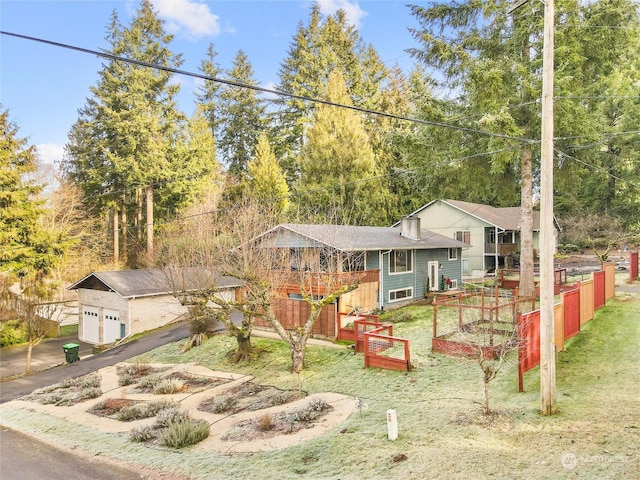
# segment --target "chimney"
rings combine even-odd
[[[403,217],[401,221],[401,230],[400,235],[417,241],[421,240],[420,235],[421,230],[420,221],[420,217],[414,216],[408,217]]]

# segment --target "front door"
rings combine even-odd
[[[439,270],[439,261],[428,261],[428,279],[429,291],[439,291],[439,280],[438,276]]]

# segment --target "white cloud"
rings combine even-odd
[[[360,20],[368,14],[363,10],[361,8],[357,1],[349,0],[318,0],[318,5],[319,3],[321,14],[330,15],[341,9],[345,11],[347,20],[349,22],[357,28],[360,28]]]
[[[40,144],[36,146],[37,150],[40,161],[44,164],[53,164],[54,162],[58,162],[62,160],[64,152],[64,148],[62,145],[52,144]]]
[[[183,34],[192,38],[200,38],[206,36],[216,36],[220,33],[219,16],[211,13],[208,6],[198,0],[152,0],[153,5],[157,9],[159,16],[167,21],[167,29],[174,32]]]

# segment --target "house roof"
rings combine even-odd
[[[411,214],[414,215],[422,211],[434,203],[439,201],[470,215],[475,217],[491,225],[499,228],[503,230],[519,231],[520,227],[522,210],[520,206],[512,207],[495,207],[488,205],[449,199],[435,200],[426,204]],[[537,232],[540,228],[540,211],[533,210],[533,230]],[[559,229],[558,225],[554,218],[555,227]]]
[[[68,290],[89,289],[115,292],[124,298],[131,298],[172,294],[177,291],[188,291],[198,289],[204,279],[210,280],[212,273],[203,269],[158,269],[151,268],[116,271],[104,271],[91,273],[69,287]],[[215,276],[215,285],[219,288],[227,288],[238,287],[242,285],[238,278],[227,276]]]
[[[422,228],[419,241],[400,234],[400,229],[391,227],[353,226],[344,225],[282,224],[263,234],[280,233],[280,235],[271,235],[271,246],[280,248],[294,246],[292,237],[282,234],[288,232],[309,240],[304,246],[326,246],[343,251],[369,251],[395,249],[427,249],[450,248],[467,248],[466,244]]]

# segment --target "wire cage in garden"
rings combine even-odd
[[[358,336],[355,325],[355,321],[365,321],[378,324],[379,327],[379,315],[363,314],[359,313],[353,314],[339,312],[337,313],[338,333],[337,337],[339,340],[356,341]]]
[[[410,371],[411,367],[409,343],[409,340],[393,336],[393,325],[389,324],[378,324],[377,328],[369,329],[363,332],[363,349],[364,353],[365,367],[374,367],[404,371]],[[357,324],[362,323],[358,320]]]
[[[461,292],[437,299],[433,304],[434,312],[432,346],[433,351],[450,355],[475,356],[480,354],[486,358],[493,358],[506,349],[516,348],[518,342],[517,329],[517,312],[527,312],[535,309],[535,298],[519,298],[516,291],[496,288],[481,288]]]

